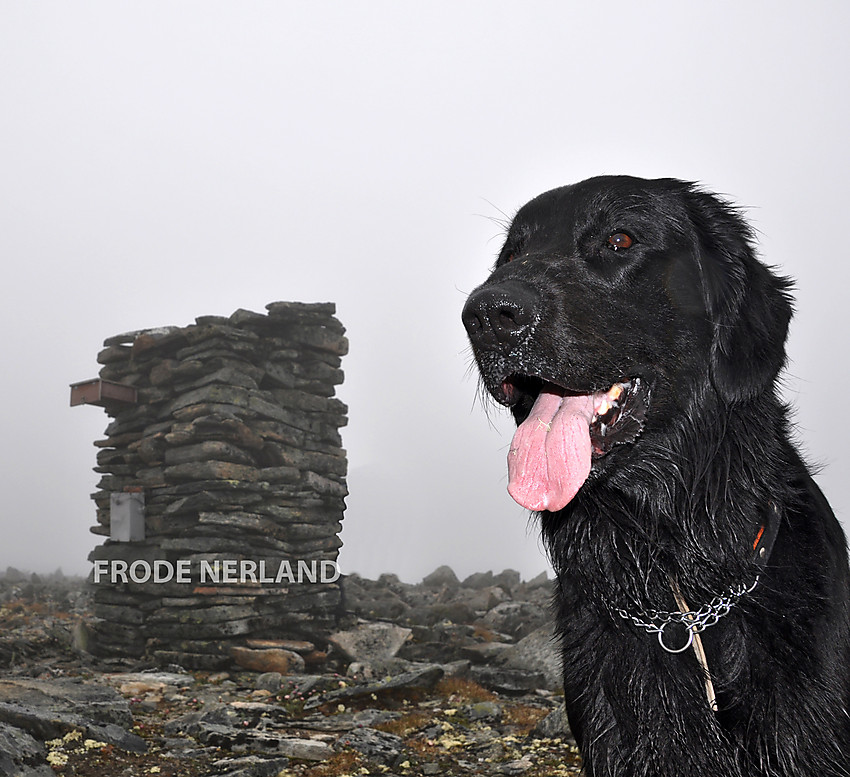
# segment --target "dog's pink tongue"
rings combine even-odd
[[[509,493],[520,505],[530,510],[560,511],[573,498],[589,474],[591,466],[591,446],[589,426],[593,413],[593,399],[592,395],[568,396],[552,391],[542,390],[528,417],[518,428],[513,439],[508,457]]]

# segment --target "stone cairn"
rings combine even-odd
[[[103,403],[112,419],[98,450],[96,472],[104,474],[93,497],[98,509],[93,533],[110,536],[110,496],[118,492],[144,494],[144,539],[128,542],[108,540],[93,551],[89,559],[114,571],[117,561],[136,566],[136,580],[104,576],[94,585],[95,643],[101,655],[139,657],[196,668],[213,668],[227,663],[234,651],[292,640],[321,640],[334,627],[340,606],[340,583],[317,580],[319,564],[337,560],[346,492],[346,459],[338,429],[346,424],[347,407],[332,395],[344,378],[339,364],[349,345],[332,303],[275,302],[267,305],[267,315],[239,309],[229,317],[205,316],[188,326],[146,330],[110,337],[98,357],[100,380],[136,387],[136,404]],[[199,581],[202,564],[218,569],[245,560],[266,565],[266,575],[272,579],[287,561],[294,577],[271,582],[260,575]],[[141,580],[144,570],[161,566],[160,580],[189,560],[190,582]]]

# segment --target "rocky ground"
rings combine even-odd
[[[90,594],[80,579],[32,576],[9,569],[0,580],[0,777],[62,775],[196,777],[340,777],[344,775],[458,775],[520,775],[535,777],[579,774],[579,757],[564,720],[558,665],[549,630],[550,583],[543,576],[524,583],[516,572],[476,574],[461,582],[443,566],[414,586],[388,574],[373,582],[350,574],[343,583],[347,617],[325,646],[282,640],[251,643],[226,672],[190,672],[177,665],[161,667],[120,659],[101,659],[90,654]]]

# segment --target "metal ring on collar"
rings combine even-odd
[[[694,638],[694,633],[693,629],[685,624],[680,624],[685,626],[688,636],[686,643],[681,648],[670,648],[664,641],[664,630],[673,622],[668,620],[658,631],[658,641],[662,648],[667,652],[672,654],[684,652],[686,650],[692,645]]]

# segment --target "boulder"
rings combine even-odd
[[[509,592],[513,592],[521,584],[521,576],[518,571],[510,569],[506,569],[494,577],[493,584]]]
[[[560,650],[555,636],[550,625],[541,627],[527,635],[497,656],[497,662],[507,668],[518,669],[528,669],[542,673],[545,679],[545,688],[555,691],[561,690],[563,686],[563,677]]]
[[[574,741],[567,717],[565,705],[562,704],[550,712],[547,716],[540,720],[531,733],[532,737],[540,738],[553,739],[560,738]]]
[[[410,629],[383,622],[364,623],[351,630],[337,632],[329,636],[329,641],[350,661],[369,663],[378,660],[393,658],[409,638],[411,634]]]
[[[462,585],[465,588],[479,589],[491,586],[493,585],[494,576],[492,571],[473,573],[463,580]]]
[[[26,732],[5,723],[0,723],[0,777],[18,777],[23,774],[29,777],[55,777],[55,773],[45,762],[45,750],[43,745]]]
[[[471,668],[471,676],[474,681],[488,689],[510,695],[522,694],[534,691],[545,686],[545,679],[543,673],[519,669],[507,669],[485,666]]]
[[[545,623],[551,622],[551,617],[547,611],[534,603],[512,601],[502,603],[493,608],[481,619],[481,623],[495,631],[509,634],[516,638],[524,637]]]
[[[453,570],[448,565],[442,565],[428,575],[424,577],[422,582],[427,588],[434,589],[439,589],[445,587],[459,587],[459,581]]]
[[[345,733],[334,742],[333,746],[335,750],[350,749],[356,750],[371,761],[386,767],[396,766],[401,760],[403,749],[403,741],[400,737],[390,733],[364,727]]]
[[[392,692],[399,692],[409,690],[426,690],[432,688],[443,676],[443,671],[441,667],[436,665],[425,665],[420,668],[394,676],[388,679],[343,687],[313,697],[306,702],[304,709],[312,709],[327,703],[341,702],[347,699],[355,699]]]

